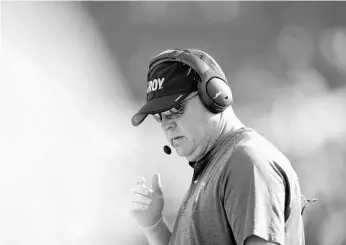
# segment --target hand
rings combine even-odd
[[[147,188],[145,185],[145,179],[146,178],[142,177],[137,180],[136,186],[133,190],[132,205],[132,214],[135,219],[140,226],[144,227],[148,227],[153,225],[157,223],[161,217],[164,205],[164,200],[161,183],[160,176],[158,173],[153,175],[152,182],[152,189]]]

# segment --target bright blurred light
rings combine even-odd
[[[324,31],[321,35],[319,41],[321,50],[325,57],[329,62],[331,66],[335,68],[340,72],[344,74],[346,74],[346,28],[342,27],[341,28],[329,29]]]
[[[344,28],[336,32],[333,42],[333,44],[336,56],[338,62],[337,62],[340,69],[345,73],[346,73],[346,28]]]
[[[0,51],[0,59],[3,59],[1,58],[2,56],[2,44],[3,38],[2,34],[3,30],[2,29],[3,25],[2,20],[3,22],[3,15],[2,17],[3,12],[2,8],[2,4],[0,4],[0,48],[1,46]],[[1,70],[2,68],[2,67],[0,68]],[[0,76],[2,74],[1,72]]]
[[[296,95],[302,98],[327,93],[328,89],[327,86],[327,80],[316,70],[312,68],[306,67],[304,68],[306,69],[293,69],[287,72],[287,74],[293,84],[294,87],[296,91]]]
[[[281,147],[285,149],[285,151],[296,156],[303,156],[312,155],[323,146],[325,142],[332,141],[341,141],[346,134],[346,114],[344,107],[346,102],[341,93],[339,96],[326,94],[322,94],[309,97],[297,97],[293,94],[290,95],[296,100],[284,100],[290,96],[288,94],[280,99],[277,99],[271,115],[271,129],[280,143]]]
[[[119,240],[132,236],[136,231],[130,212],[130,190],[136,176],[131,158],[138,145],[132,142],[140,142],[138,133],[130,133],[131,128],[130,118],[134,110],[116,63],[109,56],[109,51],[91,18],[84,11],[79,3],[35,2],[1,2],[3,14],[3,33],[1,62],[2,72],[0,94],[1,117],[0,126],[0,144],[2,151],[0,158],[0,244],[44,245],[49,244],[107,244],[111,238]]]
[[[277,48],[280,55],[282,59],[286,61],[291,67],[303,67],[307,65],[311,62],[314,53],[313,42],[304,28],[297,26],[285,26],[281,31],[277,39]]]

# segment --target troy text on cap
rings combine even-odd
[[[147,93],[154,91],[156,91],[158,88],[159,90],[163,88],[162,85],[164,81],[165,78],[157,78],[159,79],[155,79],[151,81],[148,81],[147,86]]]

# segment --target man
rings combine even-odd
[[[139,179],[133,193],[133,216],[143,230],[150,244],[189,245],[213,244],[218,245],[266,245],[270,244],[291,245],[305,245],[301,206],[301,194],[298,178],[289,161],[277,148],[252,129],[245,127],[235,114],[232,107],[232,94],[223,71],[213,58],[205,52],[193,49],[183,50],[176,49],[163,51],[150,62],[147,80],[147,103],[132,117],[132,125],[137,126],[144,121],[148,114],[153,116],[160,124],[167,139],[178,155],[187,159],[194,172],[191,185],[182,203],[172,232],[168,227],[162,215],[164,204],[164,198],[159,174],[154,174],[151,189],[145,186],[144,179]]]

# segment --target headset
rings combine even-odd
[[[222,112],[232,104],[232,93],[225,76],[221,77],[214,72],[204,61],[197,56],[192,53],[189,50],[171,49],[163,52],[154,57],[150,62],[149,66],[149,70],[148,74],[150,74],[155,67],[165,62],[180,62],[188,66],[194,70],[198,74],[200,78],[198,82],[198,92],[200,99],[205,107],[211,112],[216,114]]]

